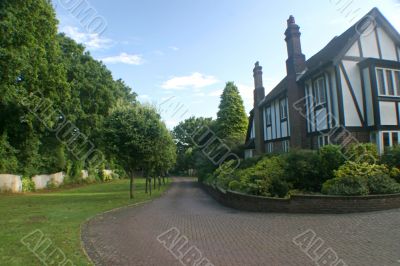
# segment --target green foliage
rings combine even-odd
[[[247,168],[241,168],[235,169],[237,162],[233,160],[225,163],[215,171],[213,177],[217,186],[225,189],[229,189],[247,194],[274,197],[285,197],[291,186],[284,178],[285,161],[280,157],[270,157],[272,158],[265,157],[252,166]]]
[[[397,181],[399,184],[400,182],[400,169],[395,167],[391,169],[390,173],[390,177]]]
[[[322,193],[330,195],[356,196],[365,195],[369,195],[368,183],[366,178],[358,176],[342,176],[327,181],[323,185],[322,189]]]
[[[18,151],[9,144],[7,134],[4,133],[0,138],[0,173],[9,174],[15,174],[18,168],[18,162],[16,156],[17,152]]]
[[[384,165],[370,164],[366,162],[358,163],[348,161],[336,171],[335,172],[335,177],[354,177],[352,176],[361,177],[367,179],[371,176],[381,175],[385,174],[389,174],[389,172],[388,168]]]
[[[341,151],[341,147],[338,145],[328,145],[323,147],[318,151],[318,152],[320,159],[320,165],[317,167],[320,167],[321,171],[322,182],[326,181],[326,180],[334,178],[334,171],[336,170],[345,163],[345,158]]]
[[[400,146],[398,145],[386,150],[381,159],[381,161],[382,163],[388,165],[388,167],[392,168],[395,167],[400,168]]]
[[[24,177],[23,179],[22,177],[22,191],[25,192],[34,192],[35,190],[35,184],[32,179]]]
[[[327,178],[322,175],[321,166],[321,161],[320,157],[317,152],[312,151],[308,150],[291,150],[288,154],[284,155],[286,163],[285,166],[285,174],[287,181],[291,183],[295,188],[303,190],[312,191],[320,191],[321,187],[323,183]]]
[[[352,195],[385,194],[397,193],[400,192],[400,185],[394,179],[390,178],[388,168],[384,165],[370,164],[366,162],[358,163],[349,161],[338,169],[340,170],[335,171],[335,178],[327,181],[323,186],[322,192],[325,194],[336,195]]]
[[[179,123],[172,131],[173,137],[176,143],[177,151],[177,160],[176,165],[174,171],[178,173],[184,173],[190,169],[196,169],[197,158],[200,156],[199,151],[201,152],[196,142],[197,141],[194,137],[196,132],[207,129],[211,127],[212,119],[200,117],[200,118],[191,117]]]
[[[105,141],[110,144],[110,149],[118,159],[121,165],[130,176],[135,170],[142,169],[148,174],[158,174],[165,173],[172,168],[176,160],[176,151],[172,136],[163,123],[154,108],[139,105],[130,108],[115,110],[106,121]]]
[[[400,193],[400,184],[398,183],[388,175],[386,174],[376,174],[368,177],[368,184],[370,192],[370,194],[391,194]]]
[[[239,93],[237,86],[232,82],[228,82],[221,96],[221,102],[220,100],[219,110],[217,114],[217,136],[225,141],[230,145],[235,144],[241,144],[244,142],[247,130],[248,124],[248,120],[243,103],[243,101]]]
[[[357,163],[362,162],[373,164],[377,163],[379,160],[379,156],[377,148],[375,144],[369,143],[360,143],[356,144],[353,144],[349,146],[346,150],[344,154],[347,160],[349,160]]]

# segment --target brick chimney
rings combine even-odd
[[[286,38],[285,39],[287,46],[288,58],[286,62],[287,68],[287,75],[299,74],[305,70],[306,66],[305,62],[306,62],[304,53],[302,54],[300,35],[301,37],[300,28],[295,22],[295,18],[291,15],[287,21],[287,28],[285,34]]]
[[[297,79],[298,75],[302,73],[306,68],[306,59],[302,51],[300,38],[301,34],[299,30],[301,28],[296,24],[294,16],[290,16],[287,22],[287,28],[285,32],[287,46],[288,58],[286,62],[287,70],[287,89],[288,105],[290,129],[290,148],[303,148],[306,143],[306,119],[300,114],[304,113],[304,110],[300,111],[295,109],[293,105],[303,98],[304,100],[304,89],[302,85],[298,84]]]
[[[265,90],[263,86],[263,81],[262,74],[263,76],[262,68],[259,64],[259,62],[256,62],[253,72],[254,82],[255,87],[254,92],[254,122],[255,142],[256,156],[261,155],[265,153],[264,134],[263,113],[262,109],[258,107],[258,104],[264,99],[265,95]]]

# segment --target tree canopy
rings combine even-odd
[[[232,82],[228,82],[225,87],[221,96],[221,99],[217,116],[216,126],[218,137],[225,140],[228,144],[235,145],[243,143],[244,141],[248,125],[248,119],[245,110],[244,106],[243,101],[239,93],[237,86]]]

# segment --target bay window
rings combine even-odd
[[[385,68],[376,68],[377,83],[379,96],[383,96],[400,97],[400,70],[389,69]]]

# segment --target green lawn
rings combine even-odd
[[[129,180],[120,180],[110,183],[89,185],[84,187],[69,189],[48,193],[34,193],[22,195],[0,195],[0,265],[43,265],[40,261],[26,246],[21,243],[21,239],[25,236],[38,229],[42,231],[46,237],[52,241],[52,248],[60,248],[75,265],[86,265],[90,264],[81,248],[80,233],[80,227],[83,222],[97,214],[119,207],[133,204],[149,200],[159,196],[168,186],[163,187],[161,192],[156,190],[151,197],[144,193],[144,179],[135,179],[136,189],[135,198],[129,201]]]

